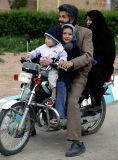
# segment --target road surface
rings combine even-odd
[[[45,132],[37,130],[37,134],[35,137],[31,137],[30,140],[25,148],[19,153],[15,155],[6,157],[0,154],[0,160],[69,160],[67,159],[74,160],[118,160],[118,102],[113,102],[115,103],[107,104],[107,111],[105,120],[103,125],[99,131],[95,134],[87,136],[82,137],[83,142],[84,141],[86,148],[86,152],[78,157],[68,158],[64,156],[66,151],[67,151],[71,144],[71,142],[67,141],[66,140],[66,130],[54,131],[49,132]]]

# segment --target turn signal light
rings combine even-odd
[[[18,74],[14,74],[14,80],[18,81]]]
[[[36,78],[35,81],[36,84],[41,84],[41,82],[42,82],[40,78]]]
[[[109,82],[113,81],[112,80],[112,77],[110,77]]]
[[[35,89],[35,92],[38,92],[39,91],[39,87],[38,85]]]

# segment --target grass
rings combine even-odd
[[[0,58],[0,62],[3,63],[4,63],[4,59]]]
[[[14,53],[14,55],[18,54],[22,52],[27,52],[27,44],[25,38],[25,36],[17,37],[3,36],[1,37],[0,38],[0,55],[1,55],[5,52],[10,52]],[[44,37],[42,37],[38,39],[34,39],[30,40],[30,42],[28,46],[29,46],[29,51],[30,51],[36,48],[44,43]],[[0,58],[0,62],[3,63],[4,63],[4,59]]]
[[[26,52],[27,50],[27,44],[25,38],[25,36],[17,37],[2,36],[1,38],[0,36],[0,54],[6,52],[11,52],[15,54],[21,53],[22,52]],[[36,39],[34,39],[30,40],[29,47],[29,51],[30,51],[36,48],[44,43],[44,38],[40,37],[42,38]]]
[[[5,36],[1,36],[0,39],[0,54],[4,53],[5,52],[11,52],[15,54],[21,53],[22,52],[26,52],[27,50],[27,46],[25,38],[25,36],[15,37]],[[37,39],[31,39],[29,45],[29,51],[30,51],[36,48],[44,43],[44,37],[41,37]],[[118,36],[115,37],[116,51],[117,56],[118,54]],[[3,61],[0,57],[0,62],[4,62]]]
[[[4,59],[0,58],[0,62],[3,63],[5,62]],[[1,52],[0,55],[4,55],[5,54]]]

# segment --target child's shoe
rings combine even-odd
[[[54,105],[56,101],[53,97],[50,97],[46,103],[44,104],[50,107],[54,106]]]

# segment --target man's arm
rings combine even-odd
[[[80,50],[81,48],[81,56],[73,59],[70,61],[72,62],[74,66],[74,70],[81,68],[85,66],[90,63],[93,56],[93,49],[92,36],[92,32],[88,29],[85,28],[85,31],[84,36],[82,40],[82,44]]]

